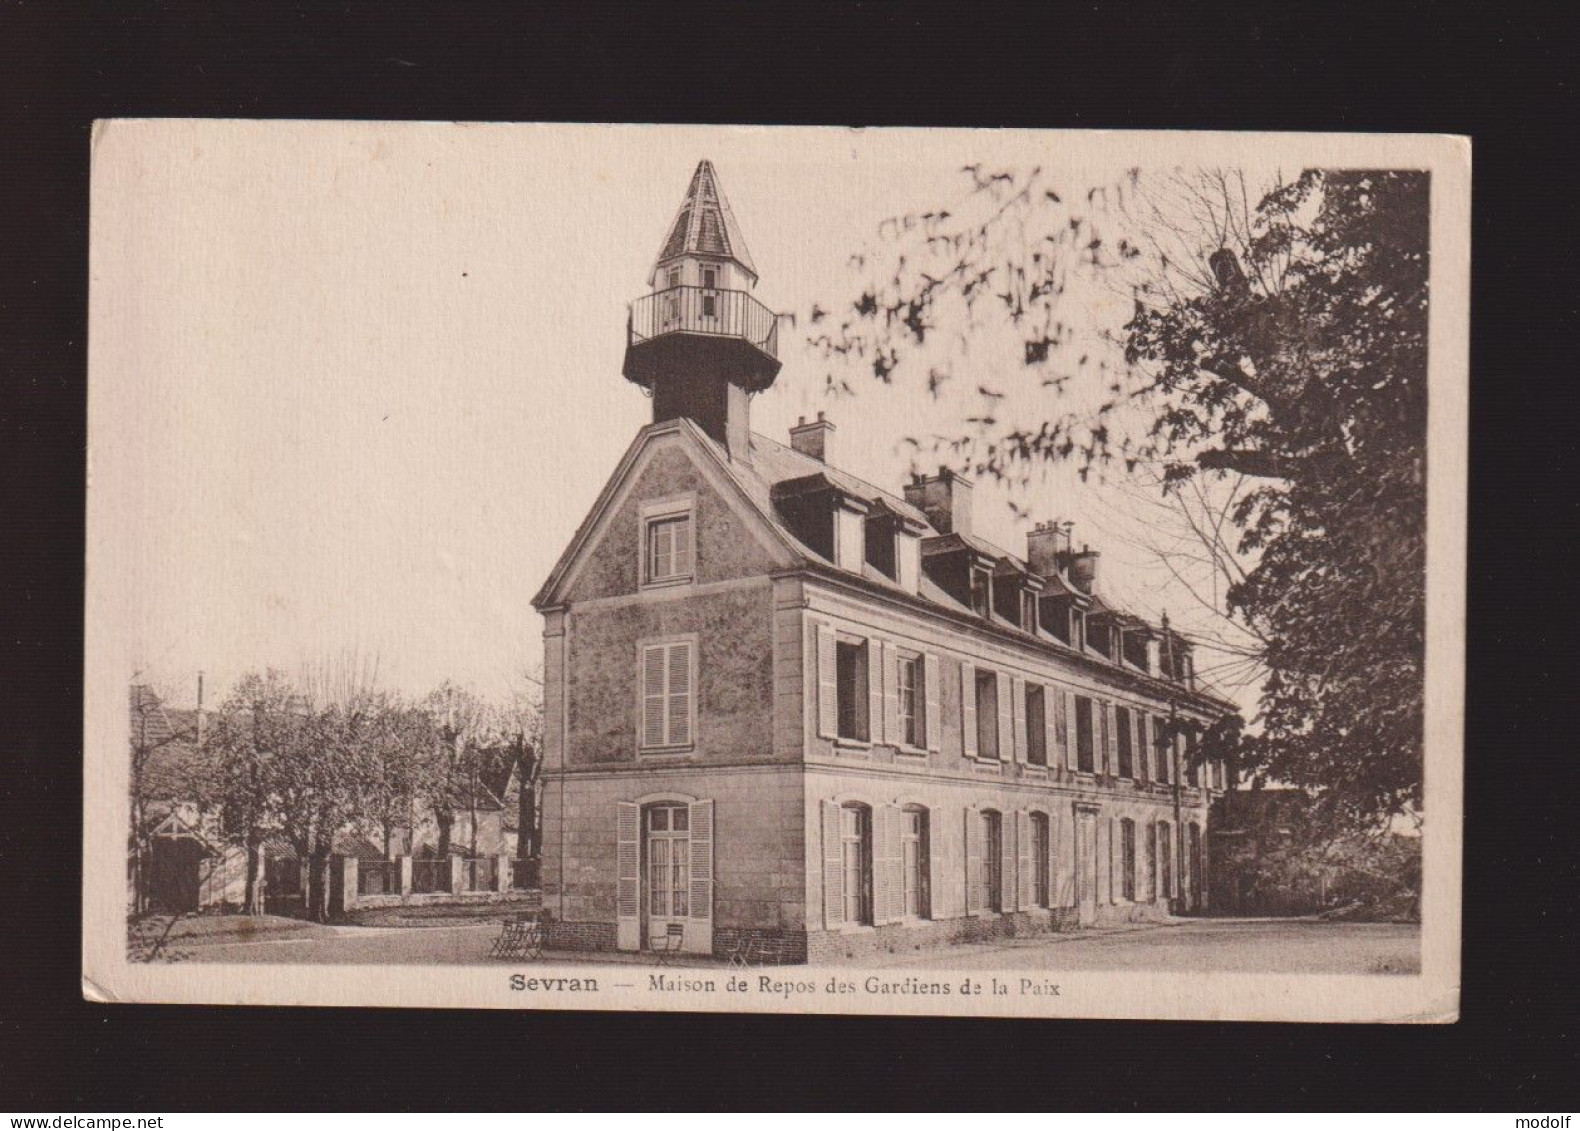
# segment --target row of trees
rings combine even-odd
[[[437,854],[448,856],[457,808],[480,793],[480,782],[506,780],[514,764],[520,791],[519,855],[536,855],[538,758],[540,722],[536,695],[518,694],[507,704],[492,703],[449,682],[417,701],[377,689],[372,669],[344,662],[310,669],[294,680],[275,668],[243,675],[204,726],[183,774],[182,798],[220,819],[226,837],[246,850],[245,905],[253,914],[262,912],[264,893],[263,847],[266,837],[282,837],[308,868],[307,912],[314,919],[328,914],[328,865],[337,837],[348,834],[373,838],[388,856],[394,836],[430,819],[437,828]]]

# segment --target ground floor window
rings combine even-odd
[[[1050,830],[1049,819],[1046,814],[1038,812],[1030,814],[1033,887],[1032,893],[1034,905],[1040,908],[1050,907]]]
[[[648,913],[652,918],[682,918],[689,914],[689,863],[690,849],[689,808],[685,803],[651,805],[647,811]]]
[[[996,810],[984,810],[981,816],[983,841],[981,864],[985,906],[990,911],[999,913],[1003,909],[1002,886],[1003,864],[1002,829],[1002,817]]]
[[[845,922],[871,925],[873,921],[871,892],[872,886],[871,810],[866,806],[852,803],[842,807],[840,812],[841,856],[843,883],[843,914]]]
[[[1128,818],[1120,820],[1121,854],[1121,889],[1123,898],[1133,902],[1136,897],[1136,859],[1135,826],[1134,821]]]
[[[1173,893],[1173,863],[1170,825],[1160,822],[1157,827],[1159,863],[1159,893],[1162,898],[1170,898]]]
[[[904,914],[911,917],[926,918],[930,916],[930,894],[928,889],[929,863],[929,826],[927,809],[919,807],[911,807],[902,811],[901,837],[902,845],[902,875]]]

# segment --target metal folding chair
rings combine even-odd
[[[522,913],[502,920],[502,931],[496,939],[490,952],[490,957],[518,959],[536,959],[541,957],[544,939],[542,923],[531,913]]]
[[[681,950],[684,943],[684,923],[669,923],[664,934],[653,940],[652,947],[657,957],[657,964],[661,966],[668,965]]]

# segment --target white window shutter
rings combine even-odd
[[[1014,685],[1010,678],[1008,671],[1001,671],[994,679],[994,687],[999,693],[999,761],[1012,761],[1014,756]]]
[[[821,737],[832,738],[837,735],[838,694],[837,689],[837,650],[835,633],[831,626],[819,624],[816,629],[817,647],[817,669],[816,673],[818,697],[817,720],[817,732]]]
[[[1018,838],[1017,871],[1018,880],[1019,910],[1029,910],[1036,904],[1033,889],[1034,872],[1032,852],[1032,814],[1027,809],[1017,812]]]
[[[641,715],[642,723],[641,746],[646,747],[658,747],[664,745],[665,727],[665,648],[661,645],[644,646],[642,653],[642,702]]]
[[[875,909],[875,922],[884,923],[898,921],[903,915],[903,861],[900,841],[901,813],[897,806],[885,805],[873,809],[876,826],[874,837],[875,887],[878,893]]]
[[[690,919],[695,920],[712,920],[715,848],[714,801],[710,799],[691,803],[688,807],[690,838],[689,865],[690,872],[689,885]]]
[[[624,950],[640,950],[640,810],[637,804],[625,802],[617,802],[617,948]]]
[[[1064,705],[1064,714],[1066,733],[1066,767],[1072,772],[1077,770],[1079,765],[1075,704],[1074,692],[1065,691],[1060,694]]]
[[[983,843],[980,812],[974,807],[967,807],[964,811],[965,875],[966,915],[976,915],[981,911],[984,901],[984,893],[982,883],[982,865]]]
[[[1057,768],[1060,764],[1057,738],[1059,733],[1057,724],[1060,713],[1056,705],[1060,700],[1060,692],[1054,687],[1045,685],[1043,689],[1044,757],[1044,764],[1052,768]]]
[[[964,756],[969,758],[976,757],[978,752],[977,735],[976,672],[973,665],[962,662],[961,667],[961,709],[962,747]]]
[[[823,895],[825,927],[831,929],[838,927],[843,921],[843,879],[840,806],[833,801],[823,801],[822,806],[823,859]]]
[[[687,642],[669,644],[667,661],[668,675],[668,727],[665,745],[683,746],[692,744],[692,715],[693,681],[692,676],[693,646]]]
[[[899,655],[897,647],[885,641],[882,645],[882,669],[884,689],[883,738],[889,745],[900,746],[904,737],[901,732],[899,716]]]
[[[884,708],[883,665],[884,653],[879,641],[869,639],[865,647],[868,701],[867,722],[867,740],[876,743],[884,741],[883,730],[885,713]]]
[[[927,749],[934,751],[940,750],[942,727],[941,696],[941,666],[936,654],[925,654],[923,672],[926,704],[925,727],[925,737]]]
[[[1026,681],[1016,676],[1012,681],[1011,689],[1013,716],[1013,760],[1022,763],[1027,762],[1028,743],[1026,701]]]

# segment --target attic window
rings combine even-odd
[[[990,572],[980,569],[973,569],[971,573],[971,607],[980,616],[986,617],[990,616],[992,605],[992,581]]]
[[[1035,633],[1038,627],[1037,602],[1035,595],[1029,591],[1022,591],[1021,596],[1021,626],[1025,631]]]
[[[896,531],[894,521],[887,516],[880,515],[865,519],[865,557],[866,563],[890,579],[897,580],[896,546]]]
[[[695,544],[692,506],[689,500],[655,505],[645,509],[643,517],[643,583],[647,585],[666,585],[691,581],[695,571]]]

